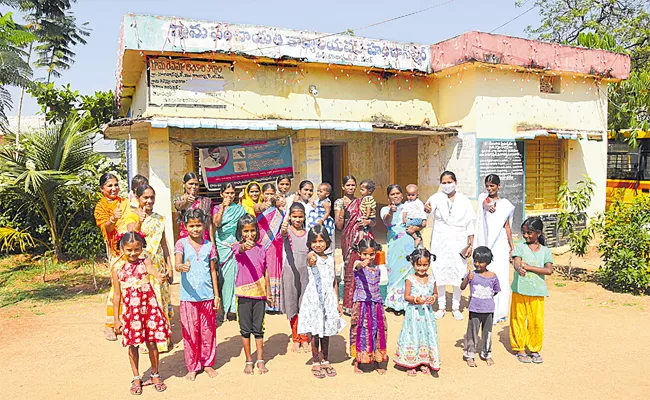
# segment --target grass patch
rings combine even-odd
[[[563,282],[556,282],[555,281],[554,286],[559,287],[563,287],[567,286],[567,284]]]
[[[97,265],[96,270],[97,290],[94,286],[92,272],[93,263],[88,261],[76,261],[61,263],[52,263],[47,266],[45,281],[43,281],[43,262],[33,260],[30,256],[19,255],[0,258],[0,308],[16,304],[25,301],[31,301],[45,303],[92,295],[110,288],[110,279],[105,266]],[[41,311],[35,310],[35,315],[42,315]]]

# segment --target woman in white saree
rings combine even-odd
[[[466,196],[456,191],[456,177],[453,172],[445,171],[440,178],[440,185],[441,191],[431,196],[425,204],[425,212],[433,213],[434,219],[430,250],[437,258],[431,265],[439,295],[438,302],[438,311],[434,314],[438,320],[446,314],[446,285],[453,285],[452,308],[452,314],[457,321],[463,319],[460,309],[461,292],[460,287],[462,280],[468,269],[467,264],[467,257],[471,256],[474,233],[474,227],[476,218],[473,206]]]
[[[512,251],[514,247],[511,229],[515,207],[510,201],[499,197],[498,192],[501,186],[499,177],[495,174],[490,174],[485,179],[485,185],[487,193],[481,193],[478,198],[478,214],[475,234],[474,247],[483,246],[489,247],[493,255],[493,261],[489,264],[488,269],[496,274],[502,291],[494,296],[495,303],[495,309],[493,318],[494,324],[505,321],[508,314],[511,291],[509,281],[510,262]]]

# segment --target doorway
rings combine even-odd
[[[345,144],[321,144],[321,170],[322,182],[332,184],[332,192],[329,196],[333,203],[335,199],[342,197],[342,179],[347,172],[346,165],[346,148]]]
[[[399,184],[404,190],[408,184],[419,184],[418,167],[418,138],[409,138],[407,139],[402,139],[394,140],[392,144],[393,165],[391,169],[392,182]]]

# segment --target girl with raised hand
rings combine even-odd
[[[220,306],[220,299],[218,295],[218,280],[216,270],[216,265],[218,261],[217,254],[213,244],[203,236],[208,222],[208,216],[200,209],[190,209],[184,215],[184,222],[189,236],[177,240],[175,247],[176,271],[181,272],[180,303],[181,322],[183,333],[185,365],[188,371],[186,379],[194,381],[198,372],[204,371],[212,378],[217,377],[217,372],[213,367],[216,357],[216,312]]]
[[[145,344],[149,351],[149,357],[151,364],[151,372],[150,379],[143,385],[153,385],[156,391],[161,392],[167,388],[159,374],[159,353],[156,344],[166,342],[171,334],[169,325],[151,287],[150,276],[162,283],[166,280],[166,275],[156,269],[148,258],[140,258],[145,244],[144,235],[139,232],[127,232],[118,238],[121,257],[114,260],[111,270],[113,286],[116,292],[113,301],[114,315],[121,316],[115,320],[114,330],[119,334],[123,334],[122,343],[124,347],[128,347],[128,352],[133,375],[130,391],[132,395],[141,395],[143,383],[139,371],[139,357],[138,346]]]
[[[359,364],[374,364],[375,370],[381,375],[385,375],[388,358],[387,353],[387,324],[383,306],[383,300],[379,290],[380,271],[375,264],[376,251],[381,248],[372,238],[366,238],[359,241],[357,247],[358,259],[354,264],[355,291],[354,291],[352,311],[350,326],[350,354],[353,359],[354,372],[360,374],[364,372],[359,368]]]
[[[298,352],[302,346],[304,352],[309,352],[309,335],[298,333],[299,312],[304,294],[309,281],[309,271],[307,265],[307,255],[308,251],[307,240],[307,232],[305,228],[305,217],[304,206],[299,203],[293,203],[288,212],[289,216],[282,224],[281,233],[284,239],[284,262],[282,270],[280,306],[280,310],[286,315],[290,322],[292,342],[292,352]]]

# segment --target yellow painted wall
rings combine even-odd
[[[292,66],[276,67],[256,64],[243,58],[236,58],[235,72],[225,67],[222,72],[226,82],[225,90],[214,95],[225,108],[179,107],[171,106],[159,107],[147,106],[145,116],[163,115],[167,116],[235,119],[282,119],[331,120],[371,122],[377,120],[405,124],[420,125],[426,117],[435,126],[437,121],[432,102],[432,89],[422,77],[411,79],[407,76],[391,77],[381,84],[369,83],[373,78],[361,68],[328,69],[326,65],[304,64],[298,68]],[[316,98],[309,93],[309,85],[316,85],[319,94]],[[138,105],[142,97],[138,92],[136,99]],[[141,79],[137,91],[144,85]]]
[[[434,102],[434,108],[440,125],[459,127],[466,132],[476,132],[476,118],[477,118],[475,98],[477,94],[477,78],[474,72],[474,66],[470,65],[453,68],[445,72],[437,73],[437,77],[433,84],[434,92],[433,96]]]
[[[131,110],[131,117],[139,117],[145,114],[147,106],[147,93],[148,89],[147,84],[147,71],[148,70],[144,69],[141,74],[137,84],[130,110]]]

